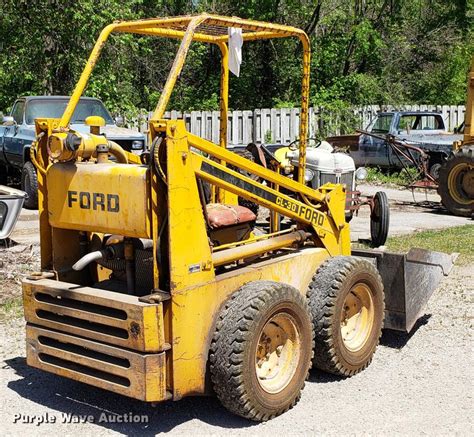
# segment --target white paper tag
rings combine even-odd
[[[240,28],[233,28],[228,28],[229,42],[228,46],[229,52],[228,65],[229,69],[235,76],[239,77],[240,73],[240,67],[242,60],[242,44],[243,46],[242,29]]]

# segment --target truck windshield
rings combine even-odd
[[[369,126],[367,130],[373,133],[379,133],[384,134],[389,133],[391,124],[392,122],[393,115],[389,114],[391,115],[379,115]]]
[[[70,99],[35,99],[27,102],[26,111],[26,123],[33,126],[35,118],[61,118],[69,100]],[[113,119],[101,101],[95,100],[84,100],[79,101],[71,120],[71,124],[79,124],[84,123],[86,118],[90,116],[102,116],[107,124],[114,124]]]

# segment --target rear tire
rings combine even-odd
[[[443,205],[453,215],[469,217],[473,215],[474,209],[474,146],[465,146],[452,154],[442,166],[439,171],[438,190]]]
[[[389,204],[387,196],[385,192],[379,191],[374,196],[373,200],[374,204],[371,213],[370,220],[371,242],[372,247],[378,247],[384,245],[388,237],[390,213]]]
[[[351,376],[365,369],[370,363],[378,345],[383,325],[384,315],[384,301],[383,284],[380,276],[375,267],[366,260],[350,256],[340,256],[329,259],[320,266],[309,285],[308,298],[313,324],[315,343],[313,366],[330,373],[341,376]]]
[[[24,164],[22,171],[22,175],[21,182],[22,190],[26,192],[27,196],[24,202],[25,208],[30,209],[38,209],[38,183],[36,170],[33,164],[29,161]]]
[[[309,309],[305,298],[298,290],[286,284],[269,281],[256,281],[244,285],[230,297],[219,317],[210,350],[210,371],[214,389],[221,403],[230,411],[245,418],[257,421],[265,421],[283,413],[295,405],[299,399],[311,364],[313,340]]]

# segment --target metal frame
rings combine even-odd
[[[277,38],[296,37],[301,41],[303,49],[302,70],[302,91],[300,121],[300,146],[298,180],[304,184],[304,172],[306,161],[306,149],[308,126],[309,91],[310,69],[310,43],[307,34],[300,29],[294,27],[237,18],[206,14],[202,14],[194,16],[174,17],[113,23],[103,29],[92,51],[59,124],[58,129],[67,128],[75,108],[86,86],[93,69],[108,38],[113,33],[126,33],[182,39],[181,44],[178,51],[157,105],[150,121],[157,121],[162,118],[165,111],[177,79],[182,70],[191,42],[195,41],[214,44],[218,46],[222,55],[221,85],[220,96],[220,146],[226,147],[227,143],[228,88],[229,82],[228,57],[228,39],[227,28],[232,27],[241,28],[243,32],[243,41],[250,41]]]

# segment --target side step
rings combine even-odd
[[[26,279],[23,282],[23,302],[26,321],[32,324],[133,350],[143,352],[161,352],[170,348],[169,344],[165,343],[164,332],[163,310],[162,303],[144,303],[139,301],[138,297],[47,279],[36,280]]]
[[[142,354],[74,336],[35,326],[28,323],[26,327],[27,347],[27,364],[33,367],[130,397],[144,401],[161,401],[169,398],[166,388],[166,376],[165,353]]]
[[[458,254],[449,254],[416,248],[411,248],[408,253],[403,254],[374,250],[353,250],[352,255],[370,259],[376,266],[382,278],[385,295],[385,321],[384,328],[406,332],[410,332],[422,313],[424,307],[433,293],[437,288],[443,277],[448,275]]]

